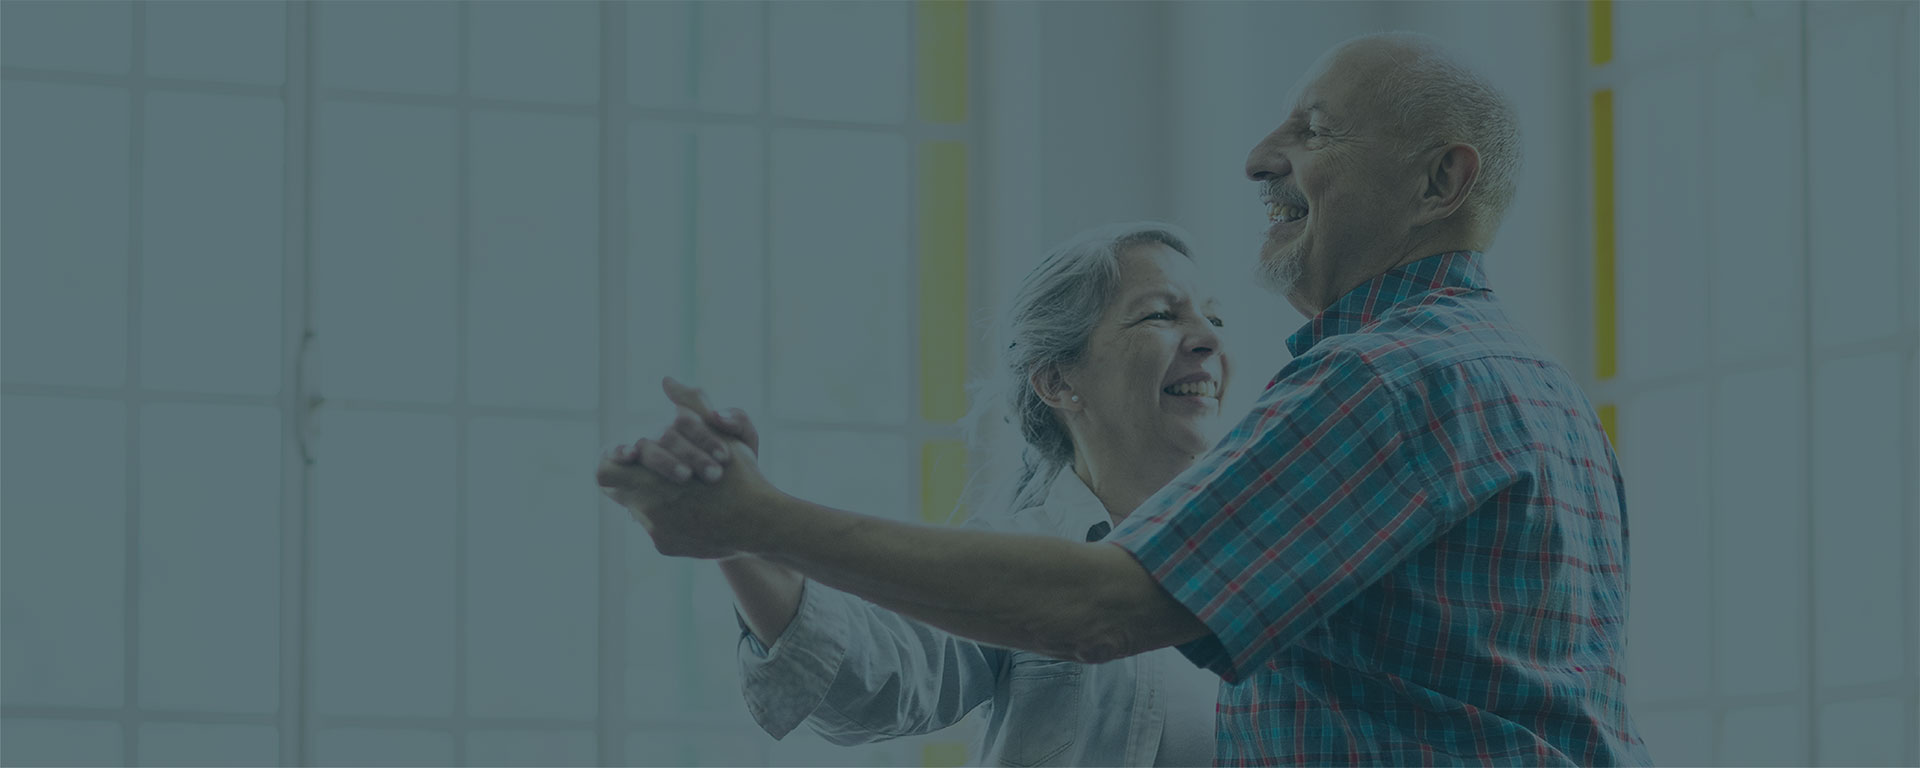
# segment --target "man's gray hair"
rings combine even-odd
[[[1187,236],[1174,225],[1147,221],[1111,224],[1087,230],[1053,249],[1026,277],[1013,298],[999,335],[1001,361],[991,378],[974,384],[974,403],[968,421],[976,435],[987,419],[995,418],[1018,427],[1022,443],[1020,462],[1010,492],[986,494],[981,500],[990,504],[1004,503],[1009,513],[1040,505],[1052,480],[1075,459],[1075,447],[1065,426],[1031,386],[1033,374],[1051,368],[1064,371],[1083,360],[1095,325],[1113,297],[1120,279],[1120,254],[1138,244],[1162,244],[1192,259]]]
[[[1480,153],[1478,181],[1460,210],[1470,225],[1491,237],[1515,197],[1522,154],[1517,116],[1508,98],[1486,78],[1468,67],[1430,37],[1416,33],[1394,32],[1366,36],[1394,43],[1399,66],[1379,85],[1385,107],[1399,126],[1407,159],[1451,142],[1470,144]]]

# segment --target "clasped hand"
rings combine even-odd
[[[678,415],[658,439],[645,439],[615,448],[603,456],[596,470],[596,481],[603,493],[624,507],[644,527],[660,553],[671,556],[716,559],[754,552],[761,528],[754,513],[767,507],[766,501],[775,492],[757,468],[758,435],[743,413],[733,408],[723,415],[713,409],[701,391],[668,378],[662,384],[668,398],[679,407]]]

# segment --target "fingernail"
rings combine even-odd
[[[704,472],[705,479],[709,482],[716,482],[722,478],[722,469],[716,466],[709,466]]]
[[[715,460],[724,462],[727,458],[727,451],[722,447],[721,449],[716,449],[712,451],[712,455],[715,459]]]
[[[678,481],[687,481],[691,476],[691,470],[687,467],[683,465],[675,467],[674,476]]]

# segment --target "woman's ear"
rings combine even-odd
[[[1082,407],[1078,397],[1057,366],[1047,365],[1035,369],[1030,375],[1030,385],[1043,402],[1055,409],[1077,411]]]

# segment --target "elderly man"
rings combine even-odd
[[[1575,379],[1521,337],[1486,286],[1481,256],[1513,195],[1519,141],[1506,99],[1425,37],[1391,33],[1352,40],[1324,56],[1294,89],[1292,114],[1252,150],[1245,169],[1267,203],[1271,224],[1259,259],[1264,280],[1312,320],[1286,341],[1294,355],[1244,420],[1206,457],[1146,503],[1104,541],[1087,543],[911,525],[816,506],[774,490],[737,446],[722,479],[712,483],[668,481],[646,467],[677,468],[676,459],[648,440],[601,463],[599,484],[635,512],[664,554],[714,558],[753,553],[960,636],[1092,663],[1172,645],[1222,678],[1217,759],[1223,764],[1644,764],[1650,760],[1625,707],[1626,516],[1614,454]],[[690,391],[673,398],[720,431],[727,424]]]

